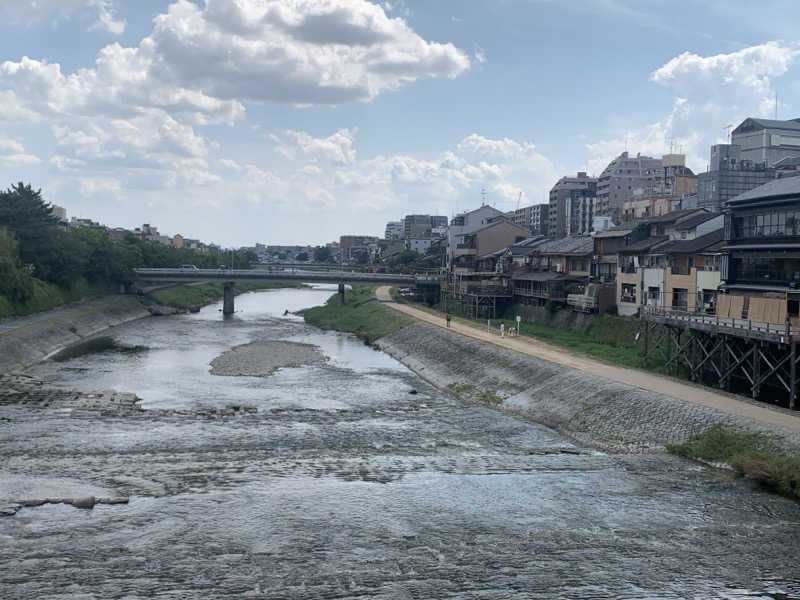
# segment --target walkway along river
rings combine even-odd
[[[25,498],[129,496],[130,503],[80,509],[62,503],[23,508],[0,520],[0,596],[11,598],[443,598],[800,598],[800,505],[760,492],[717,472],[664,454],[604,454],[579,445],[544,426],[510,416],[482,404],[466,404],[430,386],[397,361],[348,335],[318,330],[283,312],[321,303],[332,293],[330,289],[280,290],[239,296],[235,318],[223,321],[217,304],[192,315],[147,319],[115,328],[111,333],[120,348],[37,366],[31,372],[51,384],[80,390],[111,389],[138,394],[144,411],[119,411],[45,402],[0,404],[0,509]],[[305,344],[280,347],[296,355],[293,364],[262,377],[211,375],[211,363],[227,369],[231,350],[252,342],[267,353],[275,341]]]

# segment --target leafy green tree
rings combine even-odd
[[[15,303],[23,302],[33,295],[33,282],[31,276],[20,264],[16,241],[13,234],[4,228],[0,226],[0,295]]]
[[[329,248],[325,246],[317,246],[314,251],[314,260],[321,263],[324,262],[328,262],[331,258],[331,253]]]
[[[297,261],[304,262],[308,261],[308,254],[305,252],[300,252],[295,257]]]

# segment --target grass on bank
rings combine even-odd
[[[800,456],[786,456],[776,451],[769,437],[763,434],[743,433],[734,431],[720,424],[715,424],[702,433],[695,436],[683,444],[671,445],[666,448],[670,453],[687,458],[726,463],[738,474],[757,483],[766,489],[800,500]]]
[[[326,330],[335,330],[352,333],[369,343],[400,329],[412,322],[409,318],[380,304],[375,299],[375,292],[376,286],[364,285],[358,285],[345,292],[345,302],[343,306],[339,306],[338,294],[334,294],[323,306],[310,308],[304,311],[304,319],[309,323]]]
[[[556,323],[554,318],[535,322],[523,321],[520,326],[520,334],[538,339],[601,359],[605,361],[629,367],[643,368],[642,356],[644,347],[644,341],[641,335],[637,341],[636,335],[641,325],[633,319],[607,314],[593,316],[592,321],[577,327],[565,322]],[[498,331],[502,322],[507,330],[518,325],[513,318],[491,319],[491,325],[494,331]],[[450,302],[449,306],[451,314],[467,318],[458,311],[456,302]],[[442,304],[437,304],[432,308],[443,313]],[[657,372],[664,371],[650,364],[648,369]],[[487,320],[479,320],[484,326]]]
[[[184,309],[197,308],[217,301],[224,296],[224,282],[210,282],[199,285],[184,285],[167,288],[151,292],[148,296],[159,304]],[[256,290],[303,287],[302,283],[294,282],[268,281],[263,282],[255,281],[244,281],[235,283],[234,290],[237,295],[243,293]]]
[[[0,295],[0,318],[16,316],[24,316],[39,312],[50,310],[59,306],[91,296],[109,293],[108,285],[102,284],[91,285],[83,278],[77,279],[68,290],[32,277],[33,291],[32,296],[24,302],[18,303],[13,302],[4,296]]]

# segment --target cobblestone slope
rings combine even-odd
[[[440,388],[448,388],[464,397],[460,391],[475,386],[479,393],[470,393],[468,397],[496,397],[495,402],[498,409],[521,415],[554,428],[582,442],[609,450],[629,452],[662,451],[667,444],[682,442],[713,424],[721,422],[736,428],[775,436],[777,445],[783,448],[800,448],[800,435],[796,432],[634,387],[494,346],[423,323],[418,323],[378,340],[379,347]]]

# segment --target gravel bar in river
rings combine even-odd
[[[256,341],[234,347],[220,355],[211,362],[211,374],[223,376],[253,376],[262,377],[270,375],[279,368],[305,366],[324,363],[328,358],[314,345],[295,342],[271,340],[267,341]]]

